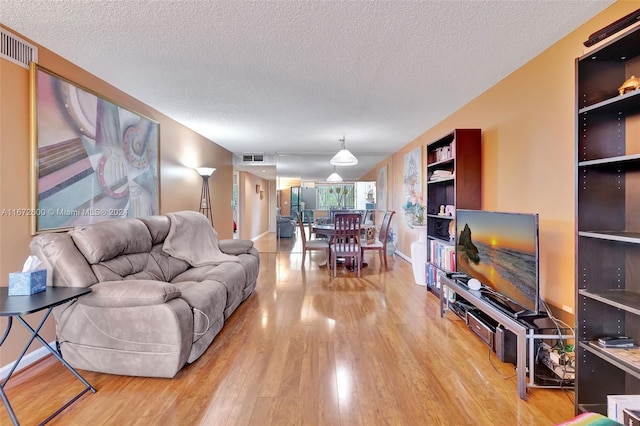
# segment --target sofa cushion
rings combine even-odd
[[[242,291],[244,287],[246,279],[246,274],[244,269],[240,263],[230,262],[226,262],[216,266],[204,266],[189,269],[172,280],[173,283],[179,286],[181,282],[194,281],[198,282],[209,281],[215,281],[221,283],[226,290],[225,319],[229,316],[242,301]]]
[[[245,271],[246,276],[245,283],[245,288],[256,283],[259,272],[259,268],[260,264],[259,259],[259,255],[256,249],[252,247],[248,254],[242,254],[238,255],[240,263],[243,267]]]
[[[150,254],[153,258],[162,272],[165,281],[170,282],[176,276],[182,273],[191,267],[186,261],[170,256],[162,250],[162,243],[154,245]]]
[[[91,266],[94,272],[99,281],[115,281],[125,279],[156,280],[161,281],[165,281],[163,272],[155,259],[148,253],[133,254],[118,256],[112,259],[101,262]]]
[[[141,253],[124,255],[92,265],[92,269],[100,281],[112,281],[125,279],[143,279],[165,281],[169,282],[177,275],[191,267],[187,262],[170,256],[162,251],[162,244],[157,244],[152,249],[150,253]]]
[[[151,235],[146,225],[138,219],[117,219],[74,228],[69,233],[78,248],[90,264],[95,264],[105,260],[108,260],[120,255],[149,252],[152,247]]]
[[[92,286],[92,292],[85,296],[79,299],[80,303],[88,306],[109,308],[114,307],[121,308],[162,304],[170,300],[181,296],[181,292],[179,288],[172,284],[160,281],[148,280],[129,280],[125,281],[106,281],[98,283]]]
[[[229,254],[236,255],[248,253],[253,246],[253,241],[249,240],[239,239],[225,239],[218,242],[220,250],[224,253]]]
[[[31,253],[37,256],[43,263],[48,272],[47,280],[49,285],[64,287],[88,287],[98,282],[98,280],[83,256],[78,250],[73,241],[68,233],[46,233],[35,236],[30,243],[30,247]]]
[[[155,245],[161,243],[163,243],[169,232],[170,228],[170,221],[167,215],[157,215],[156,216],[152,216],[140,218],[140,219],[147,227],[149,231],[152,238],[152,244]]]

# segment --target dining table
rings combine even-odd
[[[312,231],[313,232],[309,232],[309,238],[311,238],[311,233],[316,233],[316,235],[324,235],[328,236],[330,240],[335,233],[335,227],[333,223],[325,223],[321,224],[312,224]],[[375,224],[361,224],[361,233],[364,239],[365,238],[369,230],[375,228]],[[362,268],[367,266],[367,264],[363,258],[363,251],[361,251],[361,256],[360,260]]]
[[[327,223],[325,224],[312,224],[312,231],[317,234],[321,234],[331,236],[333,236],[335,229],[334,223]],[[364,236],[368,230],[376,226],[372,224],[362,224],[361,227]]]

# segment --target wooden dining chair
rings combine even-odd
[[[300,212],[297,212],[297,220],[298,226],[300,230],[300,238],[302,246],[302,265],[304,266],[306,254],[307,251],[317,251],[322,250],[326,252],[327,258],[327,265],[329,265],[329,244],[328,240],[324,239],[313,239],[307,240],[305,233],[305,228]]]
[[[364,252],[367,250],[375,250],[379,252],[380,260],[380,265],[384,264],[385,267],[387,267],[387,258],[386,254],[387,250],[387,241],[389,233],[391,221],[395,211],[386,211],[379,231],[378,240],[370,243],[363,242],[361,247],[364,257]]]
[[[334,277],[337,276],[337,257],[351,258],[358,277],[362,276],[361,275],[362,254],[361,249],[361,233],[362,215],[354,213],[341,213],[335,215],[334,222],[334,233],[330,247],[330,253],[333,263]]]

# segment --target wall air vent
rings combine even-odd
[[[38,57],[38,48],[17,36],[7,31],[6,29],[0,28],[0,57],[10,61],[27,69],[29,69],[29,63],[32,61],[37,63]]]
[[[263,152],[258,154],[243,154],[242,157],[242,161],[245,162],[263,162],[265,161]]]

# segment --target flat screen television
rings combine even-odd
[[[458,272],[479,280],[483,286],[482,294],[491,300],[500,303],[517,316],[535,315],[540,313],[539,292],[539,237],[538,214],[509,213],[488,211],[457,209],[456,214],[456,267]]]

